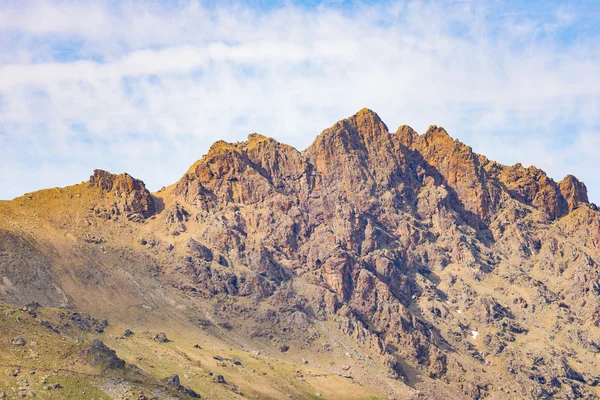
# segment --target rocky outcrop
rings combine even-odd
[[[502,184],[504,184],[511,196],[521,202],[533,206],[547,214],[550,218],[555,219],[560,217],[568,212],[568,206],[557,184],[542,171],[535,167],[524,168],[521,164],[517,164],[511,167],[503,167],[498,178]]]
[[[500,201],[501,191],[489,178],[478,155],[474,153],[470,147],[450,137],[444,128],[432,124],[424,135],[418,135],[410,127],[400,127],[396,134],[401,142],[409,146],[413,153],[413,159],[422,159],[424,163],[422,168],[434,179],[437,185],[443,185],[449,189],[450,197],[454,207],[459,209],[468,222],[478,227],[481,222],[487,223],[492,219]]]
[[[201,398],[201,396],[196,393],[196,392],[189,388],[184,386],[180,383],[180,379],[178,375],[176,374],[175,374],[171,376],[166,380],[167,385],[183,395],[188,396],[192,398]]]
[[[128,217],[132,218],[138,215],[146,218],[152,215],[156,212],[156,208],[154,200],[142,181],[134,178],[126,173],[117,175],[101,170],[94,170],[94,174],[90,177],[89,184],[90,188],[98,190],[105,195],[110,195],[114,201],[108,213],[115,215],[123,214]]]
[[[565,200],[567,204],[569,211],[571,211],[577,208],[581,205],[589,203],[586,186],[575,177],[571,175],[567,175],[558,185],[561,193]]]
[[[159,332],[161,333],[158,333],[154,336],[153,340],[159,343],[165,343],[169,342],[169,340],[164,332]]]
[[[102,333],[109,324],[107,320],[99,320],[85,313],[72,312],[70,313],[61,313],[60,315],[62,326],[67,328],[71,326],[75,326],[80,330],[86,332],[94,331],[98,333]]]
[[[82,350],[82,354],[87,358],[88,362],[92,365],[101,367],[103,369],[121,369],[125,367],[125,362],[117,356],[115,351],[109,348],[100,340],[94,339],[89,348]]]

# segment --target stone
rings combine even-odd
[[[170,341],[169,340],[164,332],[160,332],[154,336],[154,341],[161,343],[165,343]]]
[[[10,344],[11,344],[14,346],[25,346],[26,342],[27,343],[25,339],[21,336],[20,335],[9,339]]]
[[[173,374],[173,375],[166,379],[166,383],[171,387],[181,393],[187,396],[194,398],[200,398],[201,396],[191,389],[182,385],[181,384],[179,376],[177,374]]]
[[[89,348],[83,349],[79,353],[87,357],[91,365],[98,366],[104,369],[123,369],[125,366],[125,361],[119,358],[114,350],[108,348],[100,339],[94,339]]]
[[[180,380],[178,375],[176,374],[173,375],[167,379],[167,384],[173,387],[178,388],[181,386]]]

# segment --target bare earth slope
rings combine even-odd
[[[600,212],[588,200],[585,185],[571,175],[556,183],[537,167],[505,166],[486,159],[433,125],[422,136],[405,125],[392,134],[375,113],[365,109],[322,132],[310,147],[302,152],[256,133],[239,143],[218,142],[173,185],[153,195],[133,177],[96,170],[88,182],[66,188],[43,190],[0,204],[0,297],[16,307],[33,302],[56,309],[84,312],[111,322],[106,331],[90,334],[102,339],[141,374],[137,384],[145,391],[169,390],[168,377],[178,373],[182,384],[206,398],[368,398],[479,399],[598,398],[600,377]],[[108,396],[120,398],[110,383],[114,375],[103,373],[93,383]],[[161,330],[173,341],[159,344],[151,338]],[[121,338],[123,329],[131,329],[135,335]],[[15,322],[2,321],[11,330]],[[118,379],[131,383],[130,375]]]

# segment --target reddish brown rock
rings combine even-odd
[[[156,211],[154,200],[142,181],[134,178],[126,173],[117,175],[101,170],[94,170],[94,174],[90,178],[88,187],[100,190],[104,194],[109,194],[115,196],[119,211],[125,214],[138,214],[144,217],[148,217],[154,214]]]
[[[581,205],[589,203],[587,193],[587,189],[584,183],[579,181],[577,178],[571,175],[567,175],[558,185],[561,193],[567,203],[570,212]]]
[[[195,320],[208,334],[231,335],[289,354],[316,351],[346,357],[392,379],[405,379],[410,385],[450,398],[594,398],[600,340],[597,329],[600,322],[600,213],[588,200],[585,185],[570,175],[558,183],[536,167],[506,166],[490,161],[433,124],[423,135],[404,125],[392,134],[375,112],[365,109],[327,129],[303,152],[256,133],[249,135],[247,141],[235,143],[217,142],[175,185],[156,194],[159,211],[142,183],[128,176],[96,171],[89,184],[94,201],[111,213],[157,216],[135,226],[119,218],[118,224],[86,220],[77,238],[83,237],[86,254],[84,268],[75,278],[101,287],[115,269],[133,281],[149,274],[161,290],[141,285],[134,290],[135,305],[143,292],[160,308],[162,290],[169,290],[168,304],[178,304],[190,319],[196,310],[186,304],[197,304],[203,315]],[[8,241],[10,265],[4,272],[18,288],[24,287],[15,272],[31,270],[31,263],[13,257],[13,248],[22,248],[21,241]],[[146,238],[132,250],[125,242],[131,238]],[[61,221],[52,225],[68,238]],[[130,267],[137,259],[143,267]]]
[[[532,205],[547,214],[550,218],[555,219],[560,217],[568,212],[568,206],[557,184],[542,171],[534,167],[524,168],[520,163],[510,167],[503,168],[499,176],[500,181],[505,185],[511,196],[524,203]]]

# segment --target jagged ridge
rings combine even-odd
[[[152,278],[201,305],[214,307],[210,314],[247,333],[251,340],[278,346],[280,340],[306,349],[315,348],[325,324],[331,324],[393,379],[400,379],[414,387],[451,398],[595,396],[600,369],[592,355],[600,352],[599,309],[600,216],[595,205],[588,202],[586,186],[570,174],[558,184],[536,167],[505,166],[474,153],[470,147],[450,137],[444,129],[433,125],[423,135],[404,125],[392,134],[375,112],[365,109],[323,131],[303,152],[256,133],[241,143],[218,142],[169,189],[151,195],[140,180],[96,170],[84,188],[66,188],[83,198],[71,208],[83,207],[90,212],[80,219],[51,221],[57,232],[84,232],[83,241],[121,259],[125,253],[152,272]],[[53,194],[62,207],[64,193]],[[421,372],[425,378],[416,378],[413,368]],[[34,193],[31,208],[39,207]]]

